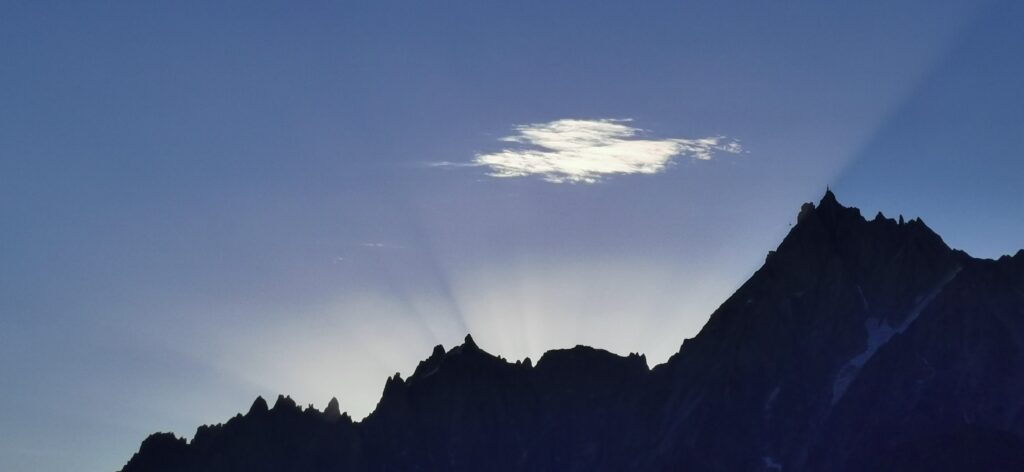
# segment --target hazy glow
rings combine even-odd
[[[335,395],[344,409],[358,419],[370,412],[379,400],[385,379],[397,372],[408,375],[418,362],[429,354],[433,345],[443,343],[450,347],[460,337],[457,317],[431,293],[419,294],[411,305],[391,296],[375,293],[348,296],[325,304],[305,307],[283,321],[269,322],[249,328],[245,334],[228,339],[212,356],[218,368],[231,372],[243,381],[257,386],[263,395],[289,394],[302,404],[313,403],[321,408]]]
[[[738,141],[721,136],[687,139],[643,139],[644,130],[627,125],[630,119],[604,119],[590,120],[562,119],[546,123],[538,123],[515,126],[517,134],[500,139],[505,142],[514,143],[522,146],[491,153],[477,154],[473,164],[489,167],[489,175],[497,177],[521,177],[535,175],[554,183],[572,182],[597,183],[605,176],[617,174],[652,174],[664,171],[676,156],[688,156],[701,160],[710,160],[716,152],[737,153],[743,151]]]
[[[433,290],[411,291],[401,297],[379,292],[350,293],[328,302],[303,307],[285,317],[280,313],[253,314],[252,319],[264,320],[238,332],[205,334],[211,337],[213,368],[271,397],[286,392],[302,404],[313,403],[322,408],[333,395],[338,397],[342,408],[358,419],[371,412],[379,399],[386,377],[398,372],[407,377],[437,343],[449,348],[461,343],[468,330],[484,350],[514,360],[530,357],[535,361],[547,350],[581,344],[597,346],[623,355],[632,352],[645,353],[651,366],[663,362],[678,349],[680,341],[698,330],[705,314],[711,312],[734,287],[735,281],[706,280],[661,262],[614,258],[595,258],[589,261],[535,260],[502,268],[482,267],[451,275],[450,287],[455,306]],[[473,314],[463,325],[461,309]]]

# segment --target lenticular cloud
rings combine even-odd
[[[605,176],[617,174],[652,174],[663,172],[676,156],[687,156],[701,160],[710,160],[717,152],[738,153],[743,151],[738,141],[721,136],[690,139],[646,139],[641,136],[644,130],[627,125],[631,121],[610,119],[592,120],[563,119],[550,122],[516,126],[516,134],[500,139],[516,145],[497,152],[476,155],[472,165],[488,167],[490,175],[497,177],[539,176],[549,182],[597,183]]]

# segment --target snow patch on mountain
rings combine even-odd
[[[954,279],[961,269],[957,268],[946,277],[935,287],[926,294],[917,298],[915,305],[901,323],[895,327],[890,325],[887,320],[879,318],[868,318],[865,322],[865,328],[867,337],[865,350],[848,361],[839,371],[833,386],[833,393],[832,404],[835,405],[842,397],[861,369],[874,355],[879,349],[890,341],[895,335],[903,332],[919,317],[921,313],[934,299],[948,283]]]

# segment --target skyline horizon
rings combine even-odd
[[[665,365],[674,353],[668,357],[660,358],[653,362],[646,352],[638,351],[620,352],[597,345],[580,344],[550,347],[536,356],[508,357],[500,352],[493,352],[478,343],[471,332],[465,332],[460,341],[446,345],[442,343],[437,344],[428,352],[424,352],[418,363],[428,358],[438,347],[443,348],[446,355],[456,349],[469,345],[499,359],[509,364],[525,363],[529,360],[535,368],[545,355],[553,351],[569,351],[579,348],[588,348],[609,353],[620,358],[638,356],[644,359],[645,366],[649,370]],[[337,401],[343,414],[349,415],[353,422],[359,423],[375,411],[377,405],[365,412],[346,410],[343,400],[334,395],[323,401],[324,410],[317,409],[318,402],[299,401],[287,392],[278,392],[267,395],[257,394],[253,402],[267,402],[267,398],[289,399],[302,408],[311,407],[317,411],[324,412],[331,401]],[[876,221],[876,217],[870,217],[862,213],[860,208],[855,205],[843,202],[827,185],[825,192],[819,200],[804,203],[813,205],[815,209],[819,208],[822,202],[831,195],[841,208],[857,210],[862,220],[869,223]],[[878,211],[885,221],[901,225],[916,221],[942,240],[942,234],[934,231],[920,215],[911,217],[901,214],[893,216],[884,215],[883,211]],[[947,245],[951,251],[963,253],[967,258],[978,261],[988,261],[993,262],[1008,258],[1018,257],[1024,254],[1024,245],[1015,252],[1001,255],[997,257],[978,257],[965,250]],[[411,376],[418,366],[411,365],[390,375],[381,383],[381,389],[394,375],[404,380]],[[678,345],[700,334],[700,329],[696,333],[679,341]],[[744,282],[748,281],[763,266],[763,262],[750,275]],[[795,216],[789,232],[799,224]],[[734,295],[735,291],[721,301],[721,305]],[[706,315],[709,320],[717,308]],[[174,433],[189,439],[189,434]],[[775,252],[775,248],[764,255]],[[735,288],[739,290],[741,284]],[[783,244],[781,239],[778,244]]]

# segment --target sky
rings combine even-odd
[[[820,199],[827,186],[866,214],[920,216],[951,245],[979,257],[997,257],[1024,248],[1024,91],[1024,3],[1012,1],[766,2],[359,2],[42,2],[13,0],[0,4],[0,420],[0,471],[117,470],[151,431],[172,431],[190,438],[199,424],[225,421],[260,396],[284,394],[321,409],[333,395],[357,419],[372,411],[388,374],[408,375],[436,344],[455,346],[469,332],[483,349],[513,360],[579,344],[646,354],[650,365],[665,361],[759,265],[792,226],[801,203]]]

